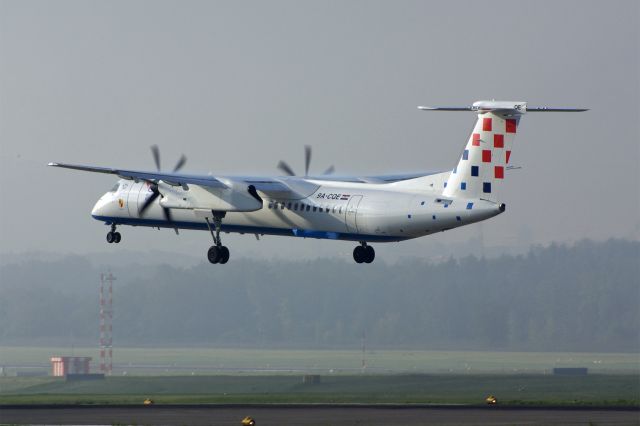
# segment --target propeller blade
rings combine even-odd
[[[160,156],[159,149],[157,145],[152,145],[151,148],[154,159],[156,166],[157,170],[160,171],[161,169],[160,160]]]
[[[311,153],[312,149],[311,146],[307,145],[305,145],[305,176],[309,176],[308,175],[311,159]]]
[[[142,216],[155,200],[157,198],[160,196],[160,192],[158,191],[157,186],[153,185],[154,186],[151,186],[152,191],[152,195],[148,198],[147,198],[143,204],[139,209],[139,214]]]
[[[183,154],[182,154],[176,165],[173,170],[173,172],[177,172],[179,170],[183,167],[187,160],[186,156]]]
[[[334,173],[335,169],[333,165],[332,165],[324,171],[323,175],[330,175]]]
[[[295,173],[287,163],[283,161],[280,161],[277,166],[277,168],[284,172],[286,174],[290,176],[295,176]]]

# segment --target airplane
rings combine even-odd
[[[110,226],[107,243],[119,243],[122,238],[116,227],[126,225],[159,228],[204,230],[209,232],[214,244],[208,249],[207,258],[213,264],[226,264],[231,253],[222,243],[221,232],[232,233],[281,236],[353,241],[358,243],[352,253],[356,263],[372,263],[376,253],[371,243],[398,242],[449,230],[488,219],[505,212],[506,206],[497,196],[507,172],[515,167],[511,164],[511,151],[521,118],[528,112],[580,112],[589,110],[582,108],[529,107],[526,102],[488,100],[475,102],[471,106],[451,107],[417,107],[424,111],[471,111],[477,113],[477,120],[455,167],[445,172],[396,175],[336,177],[332,165],[323,175],[313,176],[308,175],[312,149],[307,146],[305,152],[305,174],[298,177],[287,163],[281,161],[278,166],[286,175],[270,177],[200,175],[179,173],[187,160],[183,154],[171,172],[161,171],[160,154],[157,146],[151,147],[157,171],[143,171],[49,162],[48,166],[116,175],[121,179],[96,202],[91,213],[94,218]]]

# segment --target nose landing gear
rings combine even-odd
[[[361,241],[359,246],[356,247],[353,252],[353,257],[356,263],[372,263],[375,258],[375,250],[365,242]]]
[[[207,253],[208,260],[213,264],[225,264],[228,262],[230,255],[229,249],[225,246],[223,246],[220,235],[220,231],[222,220],[225,214],[224,212],[214,212],[213,221],[214,228],[212,230],[212,227],[208,217],[205,218],[206,221],[215,245],[210,247]]]
[[[115,223],[111,225],[111,231],[107,233],[106,239],[108,243],[119,243],[121,240],[121,234],[118,232],[116,232],[116,227]]]

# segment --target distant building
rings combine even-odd
[[[554,368],[553,370],[553,374],[556,375],[561,375],[580,376],[587,375],[588,373],[588,368],[580,367],[563,367],[561,368]]]
[[[90,370],[90,362],[92,358],[90,357],[63,356],[61,357],[51,357],[52,371],[52,376],[61,377],[71,374],[89,374]]]

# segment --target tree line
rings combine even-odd
[[[527,254],[486,259],[471,256],[437,263],[412,259],[389,265],[379,261],[367,266],[334,259],[306,261],[268,261],[237,259],[222,268],[204,264],[183,268],[163,264],[111,267],[118,279],[114,284],[114,340],[116,345],[157,345],[318,348],[358,348],[364,335],[369,348],[402,348],[551,351],[640,351],[640,242],[612,240],[603,242],[582,241],[575,244],[532,248]],[[99,269],[87,257],[71,256],[60,260],[15,262],[0,267],[0,345],[21,344],[96,344],[98,337],[98,301]]]

